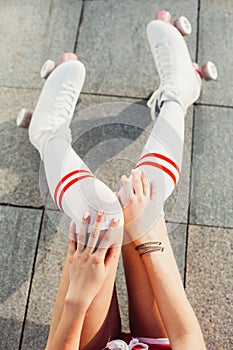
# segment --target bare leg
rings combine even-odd
[[[88,310],[84,323],[81,339],[81,348],[86,350],[96,348],[104,348],[109,339],[120,337],[119,336],[121,327],[119,311],[116,293],[115,291],[114,284],[117,266],[117,262],[112,268],[111,272],[99,293],[96,297]],[[69,273],[68,268],[69,264],[67,259],[66,259],[56,299],[47,345],[47,348],[51,344],[60,320],[64,305],[64,301],[69,285]]]
[[[145,221],[154,207],[154,203],[156,199],[155,186],[152,182],[151,192],[144,174],[140,177],[136,170],[132,171],[134,194],[132,199],[128,207],[124,208],[124,215],[126,222],[130,215],[135,217],[135,221],[129,221],[129,224],[126,223],[127,232],[133,241],[131,245],[131,250],[126,251],[125,261],[126,277],[129,288],[129,292],[132,297],[131,304],[132,306],[130,319],[133,320],[132,325],[132,332],[139,338],[152,338],[165,337],[161,331],[163,325],[167,332],[173,349],[187,349],[192,348],[205,349],[203,339],[198,322],[190,305],[187,299],[179,272],[173,253],[167,232],[164,217],[162,214],[158,221],[146,232],[139,237],[137,230],[140,231],[140,227],[137,214],[141,212]],[[140,295],[141,286],[140,273],[142,269],[140,265],[144,266],[148,279],[148,288],[142,288],[143,294]],[[127,198],[127,193],[131,187],[130,181],[126,179],[123,183],[124,190]],[[133,251],[135,248],[139,259],[130,260],[129,256],[133,257]],[[150,316],[146,314],[140,314],[140,309],[145,307]],[[152,305],[157,305],[158,314],[154,313]],[[151,309],[146,301],[150,297]],[[142,213],[142,203],[146,209]],[[151,329],[151,319],[154,328]],[[139,261],[138,265],[134,262]]]
[[[141,336],[151,338],[167,338],[167,333],[160,314],[157,303],[152,290],[149,277],[138,253],[135,249],[135,242],[132,242],[123,246],[122,251],[124,267],[129,298],[129,315],[130,329],[133,336],[139,337]],[[157,224],[158,229],[161,224],[159,220]]]
[[[141,239],[137,243],[142,243],[154,240],[162,242],[164,249],[163,253],[158,251],[142,255],[141,258],[141,263],[145,266],[154,295],[157,301],[158,307],[169,337],[172,349],[206,349],[200,327],[190,304],[186,296],[183,285],[175,259],[173,253],[167,232],[165,220],[162,216],[159,226],[157,225]]]

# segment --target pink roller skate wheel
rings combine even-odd
[[[51,72],[55,69],[56,65],[56,63],[55,62],[51,60],[47,60],[44,64],[41,69],[40,76],[41,78],[46,79],[47,79]]]
[[[193,64],[194,69],[198,71],[199,70],[199,66],[196,62],[192,62],[192,66]]]
[[[68,53],[64,53],[61,58],[61,61],[64,62],[71,60],[78,60],[78,56],[75,54],[71,52],[66,52]]]
[[[192,30],[192,29],[191,25],[189,21],[186,17],[182,16],[180,17],[179,18],[179,19],[174,22],[174,26],[178,29],[183,36],[191,34]]]
[[[28,109],[23,108],[19,113],[16,119],[16,123],[18,127],[20,127],[27,128],[29,125],[32,117],[32,113],[27,110]]]
[[[205,64],[202,65],[200,69],[204,79],[208,81],[211,80],[216,80],[218,76],[217,68],[216,67],[213,62],[210,61]]]
[[[165,10],[162,10],[156,13],[156,18],[157,20],[161,20],[169,23],[171,22],[171,16],[169,12]]]

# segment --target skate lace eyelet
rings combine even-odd
[[[58,119],[61,118],[66,121],[68,115],[69,115],[72,110],[74,106],[74,101],[78,90],[78,86],[77,86],[70,82],[70,83],[63,83],[56,98],[55,97],[54,110],[53,116],[54,114],[54,120],[55,124]]]
[[[158,89],[154,91],[151,97],[147,103],[147,105],[151,110],[151,116],[152,120],[155,120],[155,113],[156,105],[160,106],[160,100],[163,93],[168,91],[175,96],[178,92],[172,88],[175,78],[175,59],[173,55],[172,51],[167,42],[163,42],[154,46],[154,56],[156,63],[157,68],[160,79],[160,85]]]

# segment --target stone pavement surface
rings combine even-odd
[[[66,51],[77,52],[87,69],[87,78],[72,126],[75,145],[90,164],[97,175],[115,190],[119,184],[120,175],[129,171],[138,155],[151,127],[150,117],[145,105],[145,98],[160,84],[146,39],[145,28],[157,10],[167,8],[175,18],[183,14],[190,19],[194,31],[187,41],[193,59],[201,63],[211,59],[216,63],[219,73],[218,82],[205,83],[199,101],[190,109],[186,118],[186,129],[183,174],[177,189],[166,204],[166,214],[171,241],[188,296],[195,310],[203,330],[208,350],[233,349],[233,327],[232,310],[233,288],[232,248],[233,236],[233,188],[232,184],[233,162],[233,67],[231,63],[233,52],[233,14],[232,1],[202,0],[175,1],[147,0],[114,0],[80,1],[76,0],[8,1],[0,0],[0,136],[1,174],[0,191],[0,284],[0,349],[45,349],[55,297],[66,253],[67,237],[60,231],[67,232],[68,222],[54,207],[48,194],[38,153],[29,143],[27,130],[16,128],[15,118],[22,106],[33,110],[42,86],[38,72],[47,57],[58,61],[61,54]],[[127,316],[127,296],[121,263],[116,278],[124,331],[128,329]],[[136,110],[141,112],[142,120],[134,120]],[[113,116],[108,110],[109,106],[114,106]],[[120,135],[121,143],[117,142],[116,134]]]

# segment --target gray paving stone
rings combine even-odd
[[[0,33],[1,49],[0,57],[1,61],[0,76],[1,86],[28,87],[36,87],[41,86],[41,82],[39,74],[42,65],[48,58],[59,60],[64,51],[73,51],[81,12],[82,2],[73,0],[63,1],[59,0],[55,1],[49,1],[43,0],[39,2],[34,0],[32,1],[22,0],[24,1],[8,1],[1,4],[1,29]]]
[[[123,262],[121,257],[119,261],[119,262],[116,279],[117,294],[119,305],[120,314],[121,318],[122,332],[128,333],[130,332],[128,314],[128,297],[126,283],[124,272]]]
[[[200,101],[206,103],[233,106],[232,94],[233,96],[233,83],[232,78],[233,72],[233,68],[231,64],[233,49],[233,43],[232,38],[233,24],[232,19],[233,15],[232,0],[227,0],[221,3],[217,0],[205,0],[200,2],[201,6],[200,11],[199,54],[199,61],[201,64],[211,60],[216,64],[218,71],[219,77],[217,82],[212,82],[208,84],[204,84],[202,95]]]
[[[0,133],[1,137],[0,144],[1,144],[0,151],[1,164],[0,169],[1,180],[0,187],[0,203],[7,203],[20,205],[35,206],[37,207],[43,205],[43,200],[41,199],[39,187],[39,175],[40,159],[39,154],[29,142],[28,133],[28,129],[18,128],[16,125],[16,117],[20,109],[26,106],[30,111],[35,104],[39,94],[37,90],[18,89],[10,88],[0,88]]]
[[[196,226],[190,226],[189,229],[187,266],[186,285],[186,290],[190,301],[193,306],[199,320],[207,345],[207,350],[217,350],[221,349],[228,350],[232,349],[233,345],[233,335],[232,331],[233,327],[232,310],[233,286],[232,254],[233,244],[233,229],[212,228]]]
[[[1,233],[0,248],[0,279],[1,283],[0,296],[0,349],[17,349],[19,344],[29,288],[34,258],[42,214],[41,210],[26,209],[9,207],[5,206],[0,206],[0,229]]]
[[[151,0],[143,1],[138,0],[118,1],[111,0],[105,1],[102,0],[98,1],[89,1],[85,2],[83,19],[78,42],[77,52],[81,60],[85,63],[87,70],[87,79],[84,87],[84,91],[91,93],[111,94],[125,96],[145,97],[158,86],[159,81],[154,65],[153,58],[148,45],[146,35],[146,26],[149,21],[154,19],[155,14],[158,10],[166,8],[170,11],[174,18],[184,15],[189,18],[193,28],[193,35],[187,41],[193,58],[195,57],[196,41],[196,33],[197,1],[181,1],[172,3],[169,1],[156,1]]]
[[[193,191],[191,200],[190,223],[214,226],[233,227],[233,191],[231,181],[233,169],[233,164],[231,160],[233,155],[233,143],[232,139],[233,131],[233,114],[232,109],[208,107],[198,107],[196,113],[195,121],[194,138],[193,163]]]
[[[186,243],[186,237],[187,225],[183,224],[177,224],[176,226],[173,224],[168,222],[167,225],[169,231],[169,227],[172,227],[172,230],[170,230],[169,236],[175,257],[179,270],[179,271],[183,281],[184,279],[185,267],[185,263]]]
[[[51,212],[45,215],[43,222],[37,257],[34,276],[33,280],[27,317],[23,339],[22,349],[33,349],[44,350],[45,348],[48,336],[56,295],[67,250],[67,237],[59,231],[57,231],[56,223],[59,221],[59,213]],[[63,232],[67,232],[65,228]]]

